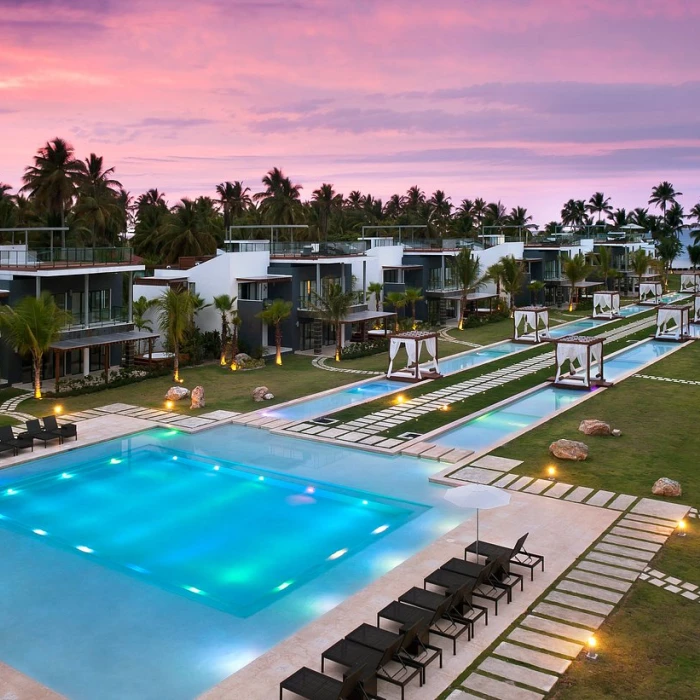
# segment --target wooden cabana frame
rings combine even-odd
[[[584,336],[567,336],[550,341],[555,344],[555,360],[556,374],[552,381],[555,387],[562,388],[589,389],[595,386],[612,386],[604,377],[604,338],[596,338]],[[568,364],[568,369],[564,369]]]
[[[438,358],[438,333],[426,331],[407,331],[390,336],[389,356],[390,360],[386,378],[409,382],[417,382],[426,379],[440,378]],[[407,365],[404,369],[394,370],[393,365],[399,351],[402,347],[405,348],[408,360]],[[420,361],[421,352],[424,346],[430,356],[430,360],[422,368]]]
[[[515,308],[513,317],[514,321],[513,341],[523,343],[539,343],[549,339],[549,311],[547,307],[533,306]]]
[[[608,320],[613,319],[620,318],[620,296],[619,292],[609,291],[595,292],[593,296],[593,308],[592,319],[604,319]]]
[[[646,305],[651,305],[655,306],[661,303],[661,297],[663,293],[663,285],[659,282],[642,282],[639,286],[639,304]]]
[[[656,329],[654,337],[658,340],[678,342],[683,342],[690,339],[690,318],[691,306],[662,305],[657,308]],[[668,324],[672,324],[670,328]]]
[[[700,273],[695,272],[691,273],[681,274],[680,291],[682,293],[696,294],[700,292]]]

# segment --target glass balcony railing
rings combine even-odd
[[[97,309],[88,310],[88,322],[87,326],[92,327],[115,325],[129,322],[128,313],[128,307],[120,306],[113,306],[109,308]],[[84,314],[81,310],[80,312],[72,312],[69,322],[63,330],[67,331],[85,328]]]
[[[0,267],[21,268],[28,269],[61,268],[103,265],[135,264],[136,260],[132,249],[127,247],[101,248],[63,248],[56,247],[38,249],[0,250]]]

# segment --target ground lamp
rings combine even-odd
[[[677,527],[678,533],[677,533],[679,537],[684,537],[686,536],[685,527],[686,529],[686,524],[684,519],[682,519],[678,522]]]
[[[553,481],[555,481],[556,472],[556,468],[554,466],[550,466],[547,468],[548,480]]]
[[[598,655],[595,650],[597,647],[597,641],[595,636],[591,635],[588,639],[586,644],[587,648],[586,658],[593,661],[598,659]]]
[[[477,511],[477,547],[476,554],[478,558],[479,527],[479,511],[482,509],[490,509],[507,505],[510,501],[510,494],[504,490],[491,486],[480,484],[471,483],[463,486],[451,489],[444,495],[444,499],[462,508],[475,508]]]

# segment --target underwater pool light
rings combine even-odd
[[[5,495],[15,495],[20,492],[16,490],[11,488],[8,488],[5,493],[7,494]]]
[[[63,479],[69,479],[73,477],[73,475],[69,473],[63,472],[65,473],[62,473],[60,478]]]
[[[195,587],[189,586],[184,586],[184,589],[191,593],[200,595],[204,595],[204,591],[201,590]]]
[[[389,527],[390,526],[385,524],[378,527],[372,531],[372,534],[380,534],[386,531]]]
[[[112,458],[109,463],[112,465],[117,465],[121,463],[122,463],[122,459]]]
[[[94,550],[88,547],[83,545],[80,545],[75,548],[84,553],[92,553],[95,551]]]
[[[275,592],[280,592],[292,585],[293,581],[285,581],[274,589]]]
[[[42,536],[46,536],[48,533],[45,531],[41,529],[33,529],[32,531],[36,534]]]
[[[344,548],[342,549],[337,551],[332,554],[328,557],[328,560],[334,560],[338,559],[344,555],[348,552],[348,548]]]

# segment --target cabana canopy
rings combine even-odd
[[[700,273],[692,273],[690,274],[682,274],[681,277],[680,291],[684,293],[689,293],[691,294],[700,293]]]
[[[662,305],[657,308],[657,324],[655,336],[656,340],[667,340],[679,342],[689,339],[690,335],[689,321],[691,306],[680,306]]]
[[[527,307],[516,308],[514,312],[514,329],[513,340],[516,342],[525,342],[538,343],[549,338],[549,320],[548,309],[545,307],[539,307],[531,306]]]
[[[434,332],[420,331],[409,331],[401,333],[397,333],[390,337],[389,356],[390,360],[386,378],[395,380],[416,382],[425,379],[440,377],[438,361],[437,346],[438,334]],[[399,351],[403,346],[406,350],[407,364],[405,368],[400,370],[393,370],[394,362]],[[425,366],[421,366],[419,357],[424,346],[431,358]]]
[[[554,378],[554,386],[565,388],[579,388],[588,389],[594,386],[610,386],[604,379],[603,338],[595,338],[583,336],[567,336],[551,340],[555,345],[555,352],[556,374]]]
[[[609,292],[595,292],[593,298],[593,318],[610,319],[619,317],[620,301],[620,297],[619,292]]]
[[[700,323],[700,294],[696,294],[694,298],[694,316],[693,323]]]
[[[639,304],[648,304],[655,305],[660,303],[660,299],[663,292],[663,288],[661,282],[648,282],[639,284]]]

